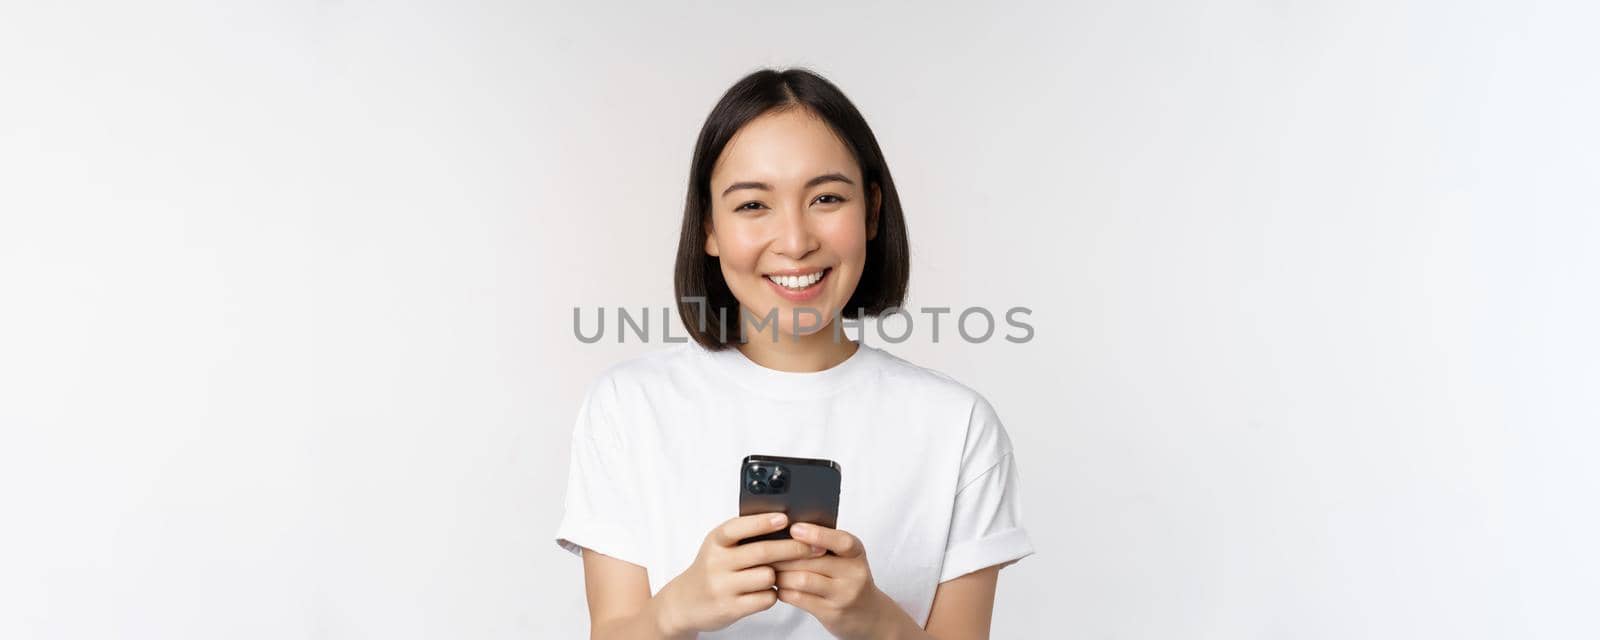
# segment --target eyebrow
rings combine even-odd
[[[834,172],[817,176],[804,183],[803,189],[809,189],[818,185],[830,182],[841,182],[852,185],[856,184],[841,173]],[[752,181],[732,183],[720,196],[726,196],[733,191],[741,189],[757,189],[770,191],[774,188],[768,183]]]

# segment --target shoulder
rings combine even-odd
[[[981,393],[971,386],[942,371],[913,363],[886,350],[873,347],[879,364],[883,382],[893,387],[905,389],[918,396],[934,400],[947,401],[974,411],[992,411],[992,407]]]
[[[620,399],[670,388],[673,381],[682,380],[693,373],[696,367],[703,366],[704,356],[693,343],[658,348],[617,361],[605,367],[589,381],[584,395],[586,404],[594,403],[609,404]]]
[[[668,378],[681,373],[687,368],[695,365],[700,355],[694,345],[679,344],[668,347],[661,347],[617,361],[603,369],[596,377],[596,383],[615,384],[627,384],[650,381],[661,378]]]
[[[581,435],[622,439],[621,425],[628,423],[626,407],[650,406],[648,397],[666,386],[662,382],[683,378],[684,368],[693,365],[696,354],[682,345],[674,345],[632,356],[608,365],[588,381],[582,392],[577,429]]]
[[[885,382],[890,385],[912,389],[914,396],[944,412],[958,415],[954,425],[964,430],[957,435],[962,442],[963,466],[967,473],[988,467],[1011,453],[1012,445],[1011,440],[997,410],[983,394],[973,387],[941,371],[913,363],[878,348]]]

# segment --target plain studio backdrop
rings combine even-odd
[[[658,348],[692,143],[704,116],[729,84],[760,66],[808,65],[842,86],[877,131],[904,200],[914,252],[910,307],[1030,307],[1031,343],[962,341],[946,316],[936,345],[925,322],[902,344],[866,341],[956,377],[992,400],[1018,448],[1026,524],[1039,552],[1002,573],[994,624],[996,638],[1599,638],[1599,591],[1600,247],[1596,10],[1582,2],[1132,2],[1032,6],[725,3],[543,6],[519,2],[7,3],[0,26],[0,638],[582,638],[587,625],[579,561],[553,543],[582,386],[615,361]],[[653,343],[577,340],[572,309],[651,308]]]

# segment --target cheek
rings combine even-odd
[[[864,223],[859,215],[854,216],[839,216],[818,227],[816,231],[824,245],[842,260],[858,263],[864,260],[867,241]]]
[[[762,244],[758,236],[749,229],[743,228],[739,225],[730,225],[719,230],[716,236],[722,266],[725,276],[753,273],[760,256]]]

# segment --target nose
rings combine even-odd
[[[797,260],[802,258],[819,247],[819,240],[811,227],[812,221],[802,206],[797,208],[789,208],[781,214],[781,220],[772,243],[774,253]]]

